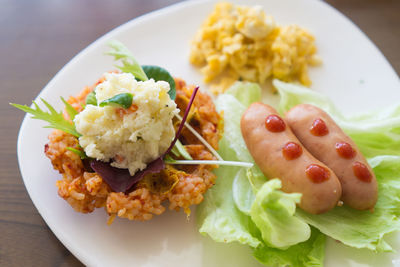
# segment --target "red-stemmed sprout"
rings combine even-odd
[[[191,107],[193,103],[199,87],[197,86],[193,91],[189,102],[179,127],[176,133],[175,137],[166,151],[159,157],[153,161],[148,164],[145,169],[139,171],[132,177],[127,169],[122,169],[110,166],[110,163],[107,163],[96,160],[92,160],[90,163],[91,168],[102,177],[105,182],[110,186],[113,191],[118,192],[122,192],[127,193],[131,191],[134,185],[142,179],[146,175],[152,173],[157,173],[166,167],[163,159],[171,150],[174,146],[180,135],[184,125],[189,113]]]

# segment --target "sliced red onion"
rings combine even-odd
[[[196,95],[199,88],[199,86],[198,86],[196,87],[195,87],[192,94],[187,107],[186,108],[185,112],[179,127],[174,139],[167,150],[166,151],[163,155],[162,157],[163,157],[169,153],[174,146],[180,135],[185,123],[190,111],[190,109],[194,101]]]
[[[90,163],[91,168],[102,177],[105,182],[110,186],[113,191],[118,192],[122,192],[126,193],[138,182],[147,174],[152,173],[157,173],[164,169],[165,165],[162,159],[160,157],[148,164],[144,170],[138,172],[133,176],[131,176],[128,170],[114,167],[107,163],[96,160],[92,160]]]

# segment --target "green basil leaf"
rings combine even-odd
[[[127,109],[128,108],[132,105],[133,97],[133,95],[129,93],[123,93],[116,95],[109,99],[102,101],[99,106],[102,107],[109,105],[114,106],[122,106],[122,107]]]
[[[85,100],[86,105],[90,105],[88,104],[92,105],[97,106],[97,103],[96,94],[94,90],[88,94],[86,98],[86,102]]]
[[[148,65],[143,65],[142,67],[144,71],[149,79],[152,78],[156,81],[165,81],[169,83],[170,87],[170,89],[168,93],[171,99],[174,100],[176,95],[175,82],[173,78],[168,71],[163,68],[158,66]]]

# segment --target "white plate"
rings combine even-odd
[[[259,264],[251,257],[250,249],[236,244],[218,244],[198,234],[194,216],[188,222],[184,214],[168,211],[146,223],[118,219],[110,226],[106,225],[107,215],[102,208],[89,215],[76,213],[65,201],[58,197],[55,182],[61,176],[51,168],[50,161],[44,156],[43,148],[50,130],[42,128],[43,123],[26,117],[21,127],[18,143],[18,158],[23,179],[32,200],[45,221],[62,243],[85,264],[100,266],[255,266]],[[249,5],[260,4],[268,14],[272,14],[280,25],[294,23],[309,29],[316,37],[317,46],[324,62],[322,67],[312,69],[313,90],[321,91],[330,97],[344,113],[348,113],[382,107],[400,98],[399,78],[383,56],[358,28],[338,12],[322,2],[313,0],[244,1],[240,3]],[[108,50],[105,44],[107,40],[118,39],[127,45],[142,64],[155,64],[166,67],[174,76],[182,77],[190,83],[203,85],[199,72],[188,64],[189,42],[202,22],[213,8],[214,1],[192,1],[181,3],[146,15],[122,25],[99,39],[76,56],[54,77],[38,96],[47,100],[61,110],[60,96],[68,97],[77,93],[86,85],[91,85],[102,73],[114,68],[112,59],[103,53]],[[397,254],[375,254],[369,251],[347,248],[333,241],[329,241],[327,247],[326,266],[357,266],[361,265],[384,266],[392,266],[392,259],[400,258]],[[400,239],[393,235],[394,248],[400,248]]]

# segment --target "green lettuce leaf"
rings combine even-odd
[[[224,112],[224,137],[228,140],[232,140],[227,144],[235,153],[238,159],[238,160],[246,162],[253,162],[253,160],[242,137],[240,127],[240,122],[241,116],[246,109],[252,102],[259,101],[261,98],[261,89],[256,83],[246,83],[249,87],[247,89],[240,85],[241,83],[237,82],[233,88],[228,90],[225,94],[220,95],[216,100],[215,104],[218,112]],[[237,98],[243,95],[242,91],[247,92],[248,97],[242,97],[240,102]],[[242,90],[238,90],[239,87]]]
[[[244,82],[236,82],[226,93],[219,96],[216,100],[217,112],[224,112],[224,136],[226,140],[235,140],[230,142],[226,142],[226,145],[231,149],[237,160],[247,162],[254,162],[250,154],[242,137],[240,127],[240,120],[243,113],[250,104],[261,99],[261,88],[256,83]],[[249,182],[244,169],[240,169],[233,182],[233,197],[236,205],[239,210],[248,215],[250,214],[250,209],[255,197],[253,190],[257,190]],[[258,167],[252,167],[250,175],[254,173],[260,174],[261,172],[257,172]],[[263,180],[261,186],[266,180],[265,178],[261,173],[261,177],[257,176],[258,178]],[[227,155],[227,157],[231,159],[233,155]]]
[[[392,251],[391,246],[384,241],[384,235],[388,233],[400,230],[400,222],[399,218],[400,212],[400,157],[396,156],[379,156],[369,160],[377,177],[379,185],[379,196],[373,212],[355,210],[346,206],[341,207],[337,207],[326,213],[318,215],[309,214],[299,209],[296,214],[306,222],[315,227],[325,234],[347,245],[358,248],[367,248],[378,252],[387,251]]]
[[[245,214],[250,216],[250,211],[256,196],[255,197],[254,189],[248,179],[248,172],[252,173],[251,170],[247,170],[243,168],[238,171],[238,172],[235,176],[232,186],[232,191],[234,202],[236,206],[239,210]]]
[[[285,193],[279,190],[282,186],[280,179],[272,179],[265,183],[264,184],[257,193],[256,198],[251,207],[250,214],[253,221],[261,232],[263,240],[268,246],[285,249],[291,246],[309,239],[311,231],[309,225],[302,220],[294,216],[293,216],[296,210],[296,204],[301,202],[301,193]]]
[[[231,95],[235,97],[244,107],[248,107],[250,104],[261,100],[261,90],[260,86],[256,83],[248,82],[235,82],[228,90],[226,93]]]
[[[238,242],[254,247],[261,245],[261,242],[255,235],[256,228],[250,217],[240,211],[236,206],[233,199],[232,190],[232,184],[236,176],[242,168],[225,166],[221,166],[215,170],[216,177],[223,177],[223,179],[218,179],[218,182],[210,189],[207,192],[203,202],[198,207],[197,212],[197,216],[199,227],[199,232],[205,235],[209,235],[214,241],[227,243],[234,242]],[[224,137],[220,140],[219,147],[219,153],[224,159],[237,160],[235,154],[229,146],[229,141]]]
[[[316,228],[310,228],[312,229],[310,238],[305,242],[300,243],[292,246],[285,250],[275,248],[271,248],[266,246],[261,246],[255,249],[253,254],[257,260],[264,264],[268,266],[274,267],[285,266],[295,266],[314,267],[323,266],[324,259],[325,253],[325,235],[321,234]]]

